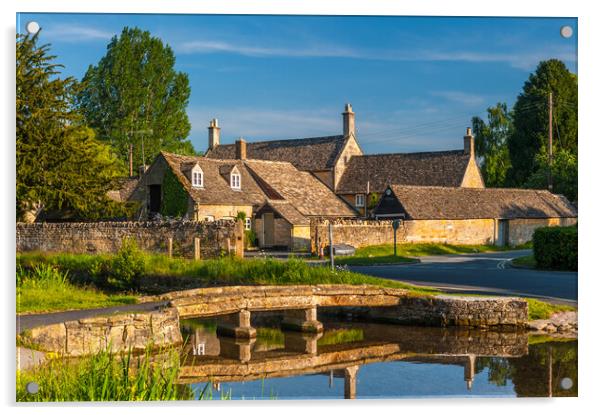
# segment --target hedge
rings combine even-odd
[[[572,226],[568,227],[548,227],[536,229],[533,235],[533,250],[536,263],[538,268],[566,270],[577,270],[578,258],[578,231],[577,226]]]

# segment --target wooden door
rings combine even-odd
[[[264,246],[269,247],[274,245],[274,213],[264,213],[263,216],[264,241]]]

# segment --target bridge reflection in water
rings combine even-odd
[[[188,350],[181,364],[179,383],[186,384],[209,382],[219,391],[219,384],[227,382],[243,382],[268,378],[291,377],[306,375],[329,375],[331,386],[334,378],[344,378],[344,398],[355,399],[358,373],[363,365],[381,362],[403,361],[459,365],[464,367],[464,378],[467,388],[471,389],[475,373],[476,357],[497,357],[504,358],[525,356],[528,352],[528,335],[523,332],[503,332],[450,328],[411,327],[354,323],[348,326],[360,336],[343,336],[337,342],[337,334],[345,334],[345,329],[336,329],[314,334],[273,330],[274,338],[263,341],[261,335],[261,328],[257,339],[239,339],[218,335],[219,331],[196,328],[188,331],[189,340],[187,346]],[[186,331],[186,321],[182,325]]]

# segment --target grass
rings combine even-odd
[[[516,258],[511,261],[513,265],[529,268],[536,268],[537,264],[533,255],[526,255],[528,256],[524,256]]]
[[[17,270],[17,313],[54,311],[76,309],[96,308],[135,303],[137,297],[127,294],[106,294],[92,286],[79,286],[71,283],[68,279],[68,271],[62,271],[50,264],[40,263],[29,269],[25,269],[19,266]]]
[[[406,289],[412,293],[419,295],[437,294],[438,290],[425,287],[419,287],[396,281],[355,273],[340,267],[333,271],[327,267],[309,265],[300,259],[290,259],[286,261],[271,259],[253,259],[223,258],[198,261],[176,258],[169,258],[163,255],[155,255],[144,253],[144,280],[150,285],[161,285],[164,280],[183,280],[192,281],[194,286],[236,285],[347,284],[355,285],[366,284],[384,287]],[[70,273],[76,281],[94,281],[98,276],[98,270],[103,268],[102,261],[111,261],[111,257],[86,255],[24,253],[17,256],[17,262],[20,266],[30,268],[41,263],[51,265],[61,271]],[[146,287],[142,284],[140,292],[144,292]]]
[[[21,402],[41,402],[98,401],[129,401],[180,400],[193,399],[194,395],[191,387],[176,385],[179,367],[179,355],[177,350],[173,349],[161,360],[157,361],[149,351],[140,356],[111,354],[105,351],[86,357],[75,360],[63,359],[52,359],[47,363],[30,370],[17,372],[16,401]],[[39,391],[36,395],[27,393],[26,384],[34,381],[39,385]]]
[[[529,314],[529,320],[546,319],[550,318],[554,313],[566,311],[575,311],[575,307],[567,305],[561,305],[548,303],[543,301],[530,298],[527,298],[526,301],[528,302]]]
[[[365,265],[394,263],[413,262],[415,257],[435,255],[462,254],[492,252],[506,251],[512,249],[526,249],[531,248],[531,244],[529,243],[514,247],[501,247],[493,245],[455,245],[435,243],[409,243],[409,244],[397,244],[397,256],[394,256],[393,244],[384,244],[358,248],[353,256],[335,258],[336,264],[353,265]]]

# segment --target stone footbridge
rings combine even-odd
[[[528,308],[525,300],[511,297],[465,297],[445,295],[417,295],[406,290],[365,285],[289,285],[285,286],[242,286],[195,289],[167,294],[152,299],[169,300],[169,305],[177,309],[180,319],[218,317],[218,330],[221,334],[241,338],[254,338],[257,332],[251,325],[251,313],[266,311],[284,311],[284,318],[282,324],[284,329],[316,333],[322,332],[323,327],[317,316],[317,309],[323,307],[350,307],[366,309],[370,318],[400,324],[479,327],[502,326],[524,327],[528,319]]]

